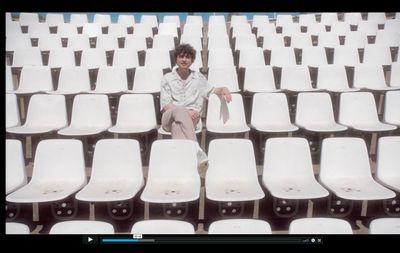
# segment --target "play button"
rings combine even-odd
[[[97,244],[98,242],[98,240],[97,236],[92,236],[92,235],[90,236],[83,236],[83,243],[86,244]]]

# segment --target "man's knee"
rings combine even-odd
[[[185,117],[190,116],[189,113],[189,112],[185,107],[181,106],[177,106],[177,107],[173,109],[173,113],[175,120],[179,119],[181,117]]]

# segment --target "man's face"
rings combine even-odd
[[[177,58],[176,62],[179,68],[184,69],[188,69],[191,65],[193,62],[193,61],[192,57],[187,54],[180,54],[182,55],[178,55]]]

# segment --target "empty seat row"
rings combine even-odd
[[[136,140],[122,139],[105,139],[97,142],[89,184],[86,180],[82,149],[82,143],[78,140],[67,140],[54,139],[40,141],[34,163],[32,178],[28,184],[22,182],[21,173],[17,179],[18,171],[25,168],[17,168],[14,160],[7,159],[7,181],[20,181],[18,186],[5,197],[9,203],[45,203],[64,200],[70,196],[84,202],[102,203],[129,200],[140,194],[140,200],[150,203],[150,217],[155,204],[163,205],[172,204],[170,209],[177,211],[183,218],[189,215],[186,208],[180,204],[197,202],[200,196],[200,179],[197,169],[195,144],[189,140],[162,140],[154,142],[151,149],[149,169],[145,187],[139,152],[139,144]],[[323,141],[319,182],[314,177],[307,141],[302,138],[272,138],[266,141],[265,159],[261,183],[274,198],[289,200],[318,199],[334,195],[346,200],[355,201],[366,200],[371,201],[393,199],[399,191],[398,157],[395,151],[399,149],[400,142],[398,135],[379,138],[377,174],[373,179],[365,144],[361,138],[328,138]],[[239,139],[218,139],[211,142],[209,152],[209,168],[205,177],[205,194],[207,201],[229,203],[225,210],[234,203],[264,199],[266,196],[258,180],[252,144],[249,140]],[[205,216],[209,215],[211,203],[207,202],[205,208]],[[8,157],[14,150],[6,148]],[[234,213],[243,211],[230,207]],[[19,142],[15,140],[8,140],[7,144]],[[260,207],[260,213],[268,211]],[[68,204],[64,208],[72,211]],[[144,185],[143,192],[139,192]]]
[[[353,234],[351,226],[347,221],[333,218],[303,218],[292,221],[289,228],[289,234]],[[272,234],[269,222],[256,219],[226,219],[211,223],[208,234]],[[131,234],[195,234],[195,229],[192,224],[184,221],[172,220],[146,220],[135,223],[131,230]],[[50,230],[49,234],[114,234],[114,230],[113,225],[105,222],[84,220],[82,221],[66,221],[55,224]],[[377,218],[371,224],[369,230],[369,234],[399,234],[398,224],[400,223],[399,218]],[[6,234],[30,234],[29,227],[23,224],[7,222],[6,225]]]

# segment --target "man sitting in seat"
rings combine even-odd
[[[209,84],[204,76],[198,71],[191,70],[190,67],[194,61],[196,56],[196,51],[190,44],[181,44],[174,50],[174,56],[177,66],[171,72],[164,75],[161,84],[160,100],[162,115],[162,126],[164,130],[171,132],[172,139],[189,139],[194,141],[197,148],[197,156],[199,169],[208,165],[208,157],[198,144],[195,132],[196,126],[201,116],[203,101],[204,98],[208,98],[212,92],[230,103],[232,99],[229,89],[225,87],[214,87]]]

